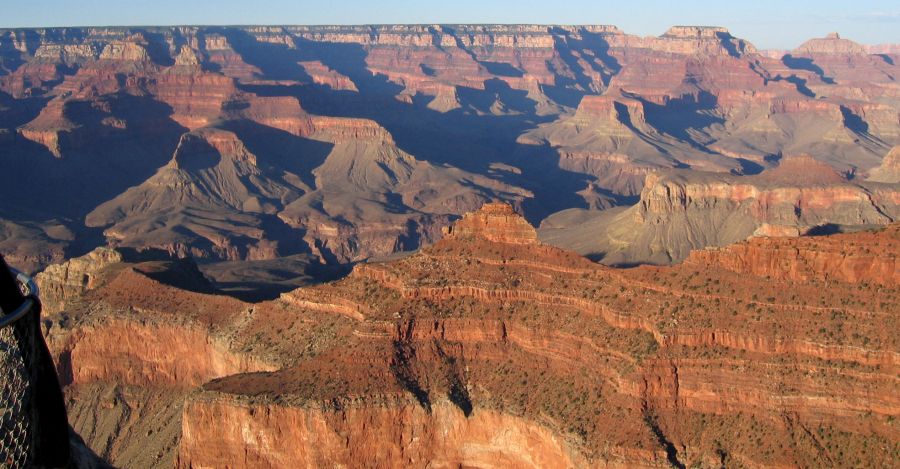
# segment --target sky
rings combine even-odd
[[[5,8],[0,21],[0,27],[101,26],[280,24],[412,24],[515,23],[557,24],[613,24],[632,34],[660,35],[671,25],[710,25],[725,26],[736,36],[748,40],[760,48],[792,49],[807,39],[836,31],[844,37],[865,44],[900,43],[900,0],[616,0],[443,0],[439,1],[413,0],[217,0],[33,0],[15,2],[15,8]]]

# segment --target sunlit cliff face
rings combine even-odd
[[[508,204],[492,203],[454,223],[443,240],[401,260],[360,264],[341,281],[291,291],[272,301],[252,304],[201,291],[208,286],[188,264],[165,262],[125,263],[106,252],[94,253],[40,277],[46,291],[66,291],[65,311],[48,316],[50,344],[59,359],[75,427],[92,447],[121,465],[278,467],[338,464],[385,466],[434,463],[494,467],[655,467],[668,464],[814,465],[829,458],[875,465],[889,462],[897,450],[890,417],[897,412],[891,381],[900,357],[891,330],[899,294],[894,273],[900,244],[896,225],[881,230],[816,237],[754,239],[721,249],[698,251],[678,266],[612,269],[535,240],[534,231]],[[840,444],[844,455],[823,454],[804,428]],[[81,274],[93,279],[81,291],[58,287]],[[139,442],[153,453],[136,451]]]

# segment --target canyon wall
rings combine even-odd
[[[732,272],[726,256],[720,262],[698,251],[684,266],[614,270],[591,264],[565,251],[522,239],[513,208],[494,204],[457,222],[448,238],[404,260],[362,265],[343,281],[283,294],[277,310],[335,318],[351,327],[339,346],[270,373],[232,375],[206,384],[185,405],[177,465],[184,467],[231,462],[240,466],[275,467],[334,463],[390,466],[399,464],[482,465],[501,467],[666,467],[670,465],[740,465],[749,466],[843,464],[876,442],[889,449],[864,456],[874,465],[888,461],[898,435],[890,423],[900,410],[900,403],[891,392],[899,356],[883,322],[893,323],[896,281],[876,287],[860,278],[762,274],[767,262],[747,257],[753,271]],[[852,251],[832,255],[851,260],[867,248],[881,246],[883,259],[896,259],[896,229],[885,230],[802,239],[811,246],[856,246]],[[788,251],[796,240],[775,238],[759,245],[760,250]],[[826,279],[830,290],[821,307],[815,301]],[[207,430],[217,421],[233,422],[214,434]],[[803,267],[815,273],[823,264],[811,263]],[[830,306],[841,296],[848,307]],[[864,430],[856,425],[860,418],[871,424]],[[771,292],[770,281],[782,282]]]
[[[774,167],[783,155],[808,154],[854,180],[894,183],[890,149],[900,142],[896,64],[889,57],[836,35],[814,40],[782,56],[762,53],[722,27],[676,26],[657,37],[638,37],[606,25],[383,25],[379,26],[316,26],[40,28],[0,30],[0,152],[9,155],[7,172],[0,177],[6,201],[0,249],[32,270],[103,245],[222,261],[272,260],[287,256],[307,256],[315,264],[341,265],[417,248],[435,241],[453,220],[489,201],[502,200],[522,209],[532,223],[572,207],[598,210],[632,203],[668,170],[750,175]],[[653,256],[654,263],[685,256],[682,250]],[[721,244],[707,232],[689,246]],[[26,198],[33,185],[48,189]]]
[[[800,235],[889,224],[900,218],[900,192],[897,185],[847,179],[829,166],[802,155],[785,157],[779,166],[751,176],[738,176],[682,171],[650,174],[637,204],[625,210],[587,213],[572,224],[564,213],[547,219],[540,236],[547,242],[563,247],[568,247],[609,264],[655,263],[664,264],[683,261],[692,250],[707,247],[722,247],[754,236],[773,237],[795,237]],[[822,266],[820,272],[830,271]]]

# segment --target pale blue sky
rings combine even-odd
[[[347,0],[343,1],[271,0],[33,0],[14,2],[16,7],[6,6],[0,19],[0,27],[117,25],[228,24],[365,24],[388,23],[511,23],[570,24],[614,24],[630,33],[644,35],[659,35],[672,24],[720,25],[728,27],[734,35],[747,39],[761,48],[794,48],[807,38],[823,36],[830,31],[838,31],[845,37],[867,44],[900,42],[900,0],[758,0],[754,1],[662,0],[441,0],[437,2],[418,0]]]

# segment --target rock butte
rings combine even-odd
[[[510,205],[500,202],[487,203],[477,212],[465,214],[462,219],[447,228],[445,232],[445,238],[463,241],[468,239],[481,238],[494,242],[518,244],[537,244],[537,235],[536,230],[514,211]]]
[[[573,253],[539,243],[510,206],[494,203],[457,221],[444,239],[401,260],[360,264],[341,281],[295,290],[273,301],[252,304],[198,291],[196,275],[167,261],[122,263],[106,250],[74,260],[40,278],[46,291],[69,291],[64,312],[48,315],[50,344],[59,361],[75,429],[83,435],[88,446],[117,465],[148,467],[266,467],[334,465],[384,467],[426,465],[509,467],[819,466],[890,466],[900,448],[896,419],[900,408],[895,391],[900,355],[896,334],[900,283],[884,276],[896,273],[900,247],[900,227],[820,237],[756,239],[721,249],[695,252],[684,265],[616,270],[596,264]],[[81,275],[92,278],[82,290],[66,290]]]

